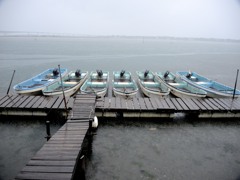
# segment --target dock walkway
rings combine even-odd
[[[240,118],[240,101],[239,99],[217,98],[204,98],[200,99],[182,98],[143,98],[123,99],[118,97],[114,97],[110,98],[106,97],[97,101],[96,106],[96,115],[99,117],[116,117],[116,114],[119,114],[124,117],[145,117],[149,118],[154,117],[173,117],[175,113],[180,113],[193,114],[200,118]]]
[[[66,113],[65,109],[66,109],[62,96],[56,97],[35,96],[17,95],[4,95],[0,96],[0,115],[7,115],[28,116],[47,116],[49,112],[57,111],[59,112]],[[71,109],[73,105],[73,98],[66,98],[67,104],[67,109],[69,108]]]
[[[78,163],[80,158],[82,154],[82,146],[85,139],[88,133],[91,129],[91,123],[94,116],[95,102],[96,96],[90,96],[76,95],[76,97],[74,98],[72,111],[69,113],[68,120],[52,137],[49,141],[47,141],[44,145],[19,173],[15,179],[21,179],[56,180],[69,180],[73,179],[76,174],[78,170]]]

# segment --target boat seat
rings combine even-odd
[[[64,84],[70,85],[74,85],[78,83],[76,82],[64,82]]]
[[[150,84],[148,85],[157,84],[154,82],[143,82],[143,84]]]
[[[183,84],[179,83],[168,83],[169,85],[174,86],[181,86]]]
[[[196,84],[201,85],[207,85],[209,86],[213,83],[208,82],[196,82]]]

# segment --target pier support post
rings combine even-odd
[[[47,141],[51,138],[50,127],[50,121],[46,121],[46,130],[47,136],[45,137],[47,140]]]

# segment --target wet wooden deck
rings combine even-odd
[[[58,97],[54,97],[36,96],[13,95],[5,95],[0,97],[0,115],[7,115],[28,116],[47,116],[50,111],[60,111],[65,112],[66,107],[65,106],[62,96]],[[72,108],[73,104],[73,98],[66,98],[67,104],[67,109]]]
[[[97,116],[108,117],[115,117],[117,113],[123,113],[123,117],[173,117],[175,113],[197,114],[199,118],[200,117],[213,118],[232,118],[236,117],[236,118],[240,117],[240,99],[234,99],[234,100],[226,98],[204,98],[200,99],[180,98],[143,98],[123,99],[118,97],[114,97],[110,98],[106,97],[104,99],[98,100],[96,104],[96,108]]]
[[[24,179],[47,180],[69,180],[74,179],[78,170],[78,163],[80,158],[82,154],[83,143],[88,133],[91,129],[91,122],[95,114],[95,96],[87,96],[77,95],[73,101],[73,107],[71,112],[69,113],[68,120],[35,155],[26,165],[17,176],[15,179]]]

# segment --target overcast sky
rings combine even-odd
[[[0,31],[18,31],[39,32],[62,33],[66,33],[84,35],[110,35],[165,36],[188,37],[223,38],[240,39],[240,0],[0,0]]]

